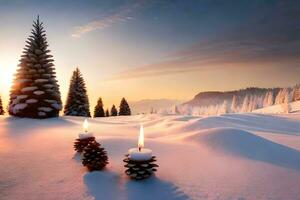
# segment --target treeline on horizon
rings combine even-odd
[[[194,99],[181,105],[176,108],[178,112],[183,114],[204,115],[202,114],[210,115],[230,113],[240,113],[251,112],[258,109],[274,105],[282,105],[283,109],[282,108],[283,112],[288,113],[291,111],[290,102],[299,101],[300,99],[300,84],[297,84],[292,87],[280,88],[262,88],[252,87],[238,90],[234,91],[222,92],[203,92],[196,95]]]

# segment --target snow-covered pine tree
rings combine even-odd
[[[105,113],[103,107],[103,102],[101,97],[100,97],[97,102],[97,105],[95,106],[94,113],[94,117],[105,117]]]
[[[275,104],[280,104],[284,103],[285,98],[287,91],[288,93],[288,88],[284,88],[280,90],[277,95],[275,100]]]
[[[265,107],[270,106],[274,104],[274,100],[273,91],[270,91],[266,93],[263,103],[263,107]]]
[[[255,96],[252,96],[251,101],[251,107],[249,109],[250,112],[259,108],[259,104],[258,100],[259,102],[259,97],[257,95],[253,95]]]
[[[285,113],[289,113],[291,112],[291,108],[290,104],[291,100],[291,96],[289,92],[285,92],[284,103],[282,105],[284,114]]]
[[[298,84],[294,86],[293,89],[292,94],[291,101],[299,101],[300,99],[300,85]]]
[[[250,104],[249,100],[249,96],[247,94],[244,98],[243,104],[242,105],[241,112],[248,112],[249,108],[249,102]]]
[[[228,105],[227,99],[226,101],[225,99],[222,105],[221,110],[222,114],[225,114],[230,112]]]
[[[263,102],[263,107],[267,107],[268,105],[269,92],[267,92],[264,97]]]
[[[109,117],[110,116],[108,108],[107,110],[106,108],[105,117]]]
[[[119,109],[119,115],[131,115],[131,111],[129,105],[124,97],[123,97],[120,104]]]
[[[173,114],[178,115],[180,114],[180,112],[177,106],[175,104]],[[184,109],[187,110],[187,108]]]
[[[229,113],[228,103],[227,100],[224,100],[222,105],[220,105],[218,112],[218,114],[224,114]]]
[[[150,114],[153,114],[154,112],[154,110],[152,106],[150,109]]]
[[[85,84],[83,77],[79,69],[77,67],[76,69],[73,73],[70,83],[67,100],[66,103],[64,110],[64,115],[75,116],[81,116],[90,117],[89,102],[89,101]]]
[[[45,32],[43,25],[38,16],[36,21],[33,22],[33,28],[24,48],[12,86],[10,93],[9,108],[8,110],[10,115],[21,117],[36,118],[42,118],[57,117],[62,108],[59,87],[57,83],[55,69],[52,57],[49,50]]]
[[[114,104],[111,109],[111,116],[117,116],[118,114],[118,112]]]
[[[3,108],[1,96],[0,98],[0,115],[4,115],[4,113],[5,113]]]
[[[235,94],[232,99],[231,106],[231,112],[235,113],[238,112],[238,104],[237,97]]]

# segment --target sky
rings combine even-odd
[[[143,99],[159,99],[163,98],[183,100],[188,100],[201,91],[221,91],[238,89],[251,86],[264,87],[290,86],[300,82],[300,2],[289,0],[180,0],[54,0],[50,1],[34,0],[0,0],[0,94],[7,103],[11,82],[27,38],[30,33],[32,22],[39,15],[45,26],[50,51],[54,57],[57,75],[61,90],[63,102],[65,100],[72,71],[77,67],[82,71],[87,87],[91,105],[95,105],[97,98],[101,96],[106,108],[114,104],[118,105],[122,97],[126,97],[130,101],[137,101]]]

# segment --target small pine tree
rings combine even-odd
[[[274,100],[273,91],[270,91],[268,94],[267,100],[266,101],[266,105],[264,105],[264,107],[267,106],[272,106],[274,104]]]
[[[252,96],[251,100],[252,104],[251,102],[251,107],[249,108],[250,110],[249,109],[250,112],[259,108],[259,97],[255,95],[256,96]]]
[[[180,114],[180,112],[177,106],[175,104],[173,114],[178,115]]]
[[[95,106],[94,113],[94,117],[105,117],[105,113],[103,107],[103,103],[102,98],[99,98],[97,102],[97,105]]]
[[[89,102],[87,94],[87,92],[84,80],[80,71],[77,67],[76,69],[73,73],[70,83],[68,95],[66,103],[64,110],[64,115],[75,116],[81,116],[90,117]]]
[[[277,95],[275,100],[275,104],[280,104],[284,103],[286,95],[287,91],[288,93],[288,88],[284,88],[280,90]]]
[[[293,88],[291,96],[291,101],[296,101],[300,100],[300,85],[295,85]]]
[[[242,105],[241,112],[248,112],[249,108],[249,102],[250,104],[249,97],[247,94],[244,98],[243,104]]]
[[[286,91],[284,99],[284,103],[282,105],[284,114],[285,113],[289,113],[291,112],[291,108],[290,104],[291,100],[291,95],[288,91],[287,93]]]
[[[4,115],[4,113],[5,113],[3,108],[1,96],[0,98],[0,115]]]
[[[111,109],[111,116],[117,116],[118,114],[118,112],[114,104]]]
[[[15,76],[10,93],[9,108],[8,107],[9,114],[20,117],[37,118],[44,118],[57,117],[62,108],[59,87],[57,83],[55,69],[53,62],[52,56],[49,49],[45,32],[42,21],[41,23],[38,16],[37,20],[33,22],[33,28],[24,48],[23,55],[21,55],[20,63]]]
[[[220,108],[219,113],[220,114],[224,114],[229,113],[228,104],[227,100],[224,100],[224,101]]]
[[[119,113],[120,117],[122,115],[131,115],[131,111],[129,106],[125,98],[123,97],[120,104],[119,109]]]
[[[154,114],[154,110],[152,106],[150,109],[150,114]]]
[[[263,101],[263,107],[265,107],[273,105],[273,93],[274,92],[270,91],[266,93]]]
[[[238,111],[238,104],[237,97],[235,94],[232,99],[231,108],[231,112],[235,113],[236,112]]]
[[[106,109],[105,116],[108,117],[110,116],[109,111],[110,110]]]

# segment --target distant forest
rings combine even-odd
[[[300,100],[300,84],[294,85],[296,86],[285,88],[261,88],[253,87],[232,91],[220,92],[216,91],[206,92],[202,92],[196,95],[193,99],[174,108],[174,112],[177,112],[183,114],[218,114],[229,113],[250,112],[257,109],[270,106],[277,104],[283,104],[285,112],[289,112],[289,103],[291,102]]]

